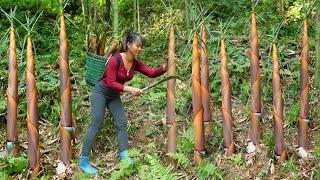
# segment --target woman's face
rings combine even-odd
[[[136,56],[142,51],[144,47],[143,48],[143,43],[141,41],[137,40],[138,41],[133,41],[135,42],[128,43],[128,50],[131,54],[132,52],[132,55]]]

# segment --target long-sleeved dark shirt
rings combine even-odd
[[[124,65],[122,56],[120,54],[120,61],[121,59],[118,69],[117,67],[118,65],[115,56],[112,56],[109,61],[106,68],[104,75],[101,81],[105,85],[109,88],[116,91],[123,92],[124,90],[124,83],[132,79],[134,75],[134,71],[137,71],[147,76],[154,78],[159,76],[165,73],[165,69],[162,66],[157,68],[151,68],[147,66],[142,62],[138,60],[134,59],[133,63],[129,71],[127,72]]]

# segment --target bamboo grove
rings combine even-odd
[[[205,24],[201,25],[201,36],[198,35],[197,28],[194,29],[192,49],[191,85],[192,93],[192,106],[195,144],[194,145],[194,158],[196,163],[201,163],[205,157],[206,151],[206,137],[210,135],[213,123],[210,104],[210,93],[209,64],[207,44],[208,39]],[[60,51],[59,64],[60,86],[61,102],[60,127],[60,159],[65,166],[70,166],[72,157],[72,140],[74,133],[74,128],[75,124],[72,117],[72,106],[70,76],[68,57],[67,32],[63,13],[60,17]],[[35,60],[32,43],[32,37],[29,30],[27,38],[26,96],[27,100],[27,128],[29,152],[29,165],[31,169],[31,176],[35,177],[42,169],[40,165],[39,134],[39,117],[37,103],[37,93],[35,73]],[[250,73],[251,91],[250,100],[252,109],[249,116],[251,121],[251,127],[249,133],[252,146],[258,146],[261,139],[260,124],[263,114],[263,106],[261,98],[260,63],[258,30],[256,20],[256,13],[253,12],[251,18],[251,45],[249,57],[250,57]],[[8,102],[7,115],[7,152],[11,155],[18,155],[18,140],[17,117],[18,100],[17,96],[18,84],[15,28],[11,22],[10,35],[9,54],[8,58],[9,64],[9,73],[7,95]],[[233,126],[231,86],[228,67],[227,40],[224,36],[219,39],[220,55],[221,101],[224,142],[224,146],[227,156],[232,156],[236,151],[233,135]],[[301,43],[302,47],[300,63],[300,111],[298,119],[298,143],[302,151],[308,151],[308,131],[310,122],[309,107],[309,85],[308,62],[308,26],[306,18],[303,24],[303,30]],[[272,76],[273,98],[273,109],[275,144],[275,154],[281,161],[285,161],[288,157],[284,143],[283,108],[280,69],[280,65],[277,53],[277,45],[274,41],[272,44],[272,61],[273,67]],[[168,132],[168,140],[167,149],[168,153],[175,153],[177,150],[176,144],[177,138],[177,123],[175,117],[175,93],[176,79],[170,79],[167,83],[167,96],[166,123],[169,127]],[[168,76],[176,76],[175,48],[176,47],[174,27],[172,24],[169,29],[168,44]],[[174,160],[169,158],[170,163],[174,164]]]
[[[208,72],[205,61],[200,68],[199,57],[198,35],[195,29],[193,40],[192,59],[192,99],[195,133],[195,162],[202,162],[202,157],[205,153],[204,134],[204,107],[206,103],[201,102],[207,99],[201,98],[201,94],[206,93],[207,82],[206,77]],[[247,152],[254,153],[261,140],[260,123],[262,116],[262,111],[263,105],[261,99],[260,66],[260,59],[258,43],[258,32],[256,22],[256,13],[253,11],[251,15],[251,47],[249,55],[250,59],[251,95],[252,110],[250,114],[251,123],[250,134],[251,142],[249,142]],[[298,133],[299,155],[305,159],[308,155],[308,131],[310,123],[309,110],[309,84],[308,61],[308,41],[307,20],[303,20],[303,27],[301,45],[302,47],[300,63],[300,111],[298,119]],[[284,142],[283,109],[282,94],[280,72],[280,66],[277,53],[276,43],[272,42],[272,61],[273,67],[272,76],[273,98],[273,113],[274,123],[275,145],[275,153],[277,158],[283,163],[288,157],[285,149]],[[224,146],[226,150],[226,156],[232,156],[236,151],[233,139],[231,97],[231,87],[227,65],[228,60],[226,46],[224,37],[220,38],[221,77],[222,115],[224,135]],[[205,29],[202,27],[202,31],[204,47],[206,42]]]
[[[33,25],[42,13],[41,13],[30,19],[27,16],[27,25],[20,24],[28,31],[26,38],[27,45],[26,48],[26,90],[27,112],[27,116],[26,120],[27,124],[27,132],[29,157],[30,177],[35,178],[40,173],[42,169],[40,161],[39,123],[38,103],[38,99],[36,83],[36,72],[35,65],[36,61],[33,48],[32,29]],[[63,13],[60,17],[60,64],[60,74],[61,104],[62,108],[61,117],[61,125],[60,129],[61,133],[61,148],[60,160],[67,166],[69,166],[71,162],[71,138],[73,131],[73,125],[71,111],[71,88],[69,76],[68,51],[66,31],[64,17]],[[9,14],[3,11],[11,21],[9,52],[8,58],[9,64],[9,74],[7,94],[8,100],[7,117],[7,154],[17,156],[19,151],[17,141],[18,139],[17,119],[18,99],[17,97],[18,85],[17,66],[16,43],[15,29],[13,23],[13,13]]]

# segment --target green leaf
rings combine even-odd
[[[197,176],[200,180],[209,179],[223,179],[223,177],[219,169],[213,164],[205,161],[198,166],[197,171]]]
[[[0,179],[3,180],[8,180],[9,178],[8,174],[6,172],[2,171],[0,171]]]
[[[4,112],[6,109],[6,104],[5,100],[0,100],[0,112]]]
[[[22,172],[23,170],[27,168],[28,164],[28,163],[27,159],[26,159],[22,157],[12,157],[8,159],[8,164],[9,162],[11,169],[10,167],[7,171],[9,174],[14,173]]]

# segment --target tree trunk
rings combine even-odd
[[[133,16],[134,20],[133,18],[134,31],[136,32],[137,30],[137,0],[134,0],[133,3],[134,9]]]
[[[105,7],[104,20],[105,22],[110,25],[110,14],[111,4],[111,0],[107,0],[105,1],[106,3]]]
[[[139,0],[137,0],[137,22],[138,32],[140,32],[140,5]]]
[[[320,30],[320,2],[317,0],[316,3],[316,35],[315,49],[316,59],[315,77],[314,82],[316,89],[319,89],[319,84],[320,62]]]
[[[279,7],[281,16],[284,17],[285,11],[284,7],[285,5],[285,0],[280,0],[279,3]]]
[[[118,34],[119,18],[118,0],[114,0],[113,3],[113,11],[114,15],[113,22],[113,27],[114,35],[117,36]]]
[[[188,0],[184,0],[185,4],[185,20],[187,29],[189,29],[190,25],[190,20],[189,9]]]
[[[86,19],[87,13],[87,0],[81,0],[82,13],[84,21],[85,26],[87,26],[87,17]]]
[[[94,4],[94,23],[97,23],[97,0],[93,0]]]

